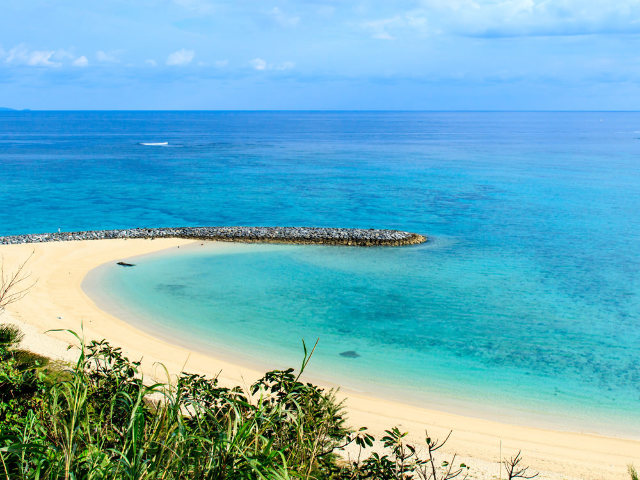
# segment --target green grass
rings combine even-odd
[[[336,400],[335,393],[300,380],[313,352],[304,348],[303,362],[298,372],[292,369],[269,371],[245,391],[239,387],[225,388],[217,380],[183,372],[172,382],[147,384],[141,376],[139,362],[130,361],[116,348],[104,341],[82,344],[77,364],[65,367],[46,362],[40,357],[26,354],[18,348],[20,331],[9,327],[0,327],[0,479],[334,479],[338,480],[389,479],[443,480],[466,477],[470,468],[451,459],[443,462],[436,459],[442,443],[427,437],[420,456],[418,447],[406,442],[406,433],[392,427],[377,441],[365,428],[351,429],[347,427],[343,405]],[[360,452],[355,461],[346,461],[339,453],[348,445]]]

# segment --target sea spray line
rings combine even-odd
[[[31,234],[17,235],[0,237],[0,244],[18,244],[63,241],[140,238],[182,238],[186,239],[252,243],[321,244],[328,245],[367,246],[397,246],[417,244],[426,242],[428,238],[419,234],[402,231],[382,229],[330,228],[307,227],[182,227],[178,228],[143,228]]]

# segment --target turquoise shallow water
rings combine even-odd
[[[422,246],[388,249],[252,246],[232,255],[216,255],[205,249],[146,259],[133,269],[104,269],[101,287],[119,297],[135,323],[179,341],[226,353],[251,345],[246,361],[288,365],[300,361],[300,339],[320,340],[312,374],[360,389],[392,395],[396,385],[410,401],[463,411],[471,405],[486,415],[535,423],[635,435],[640,431],[640,216],[640,113],[576,113],[122,112],[23,112],[0,113],[0,234],[44,231],[149,226],[216,225],[299,225],[398,228],[431,235],[432,242]],[[139,143],[165,141],[169,147],[147,147]],[[349,359],[338,354],[351,349],[361,356]]]
[[[298,366],[302,354],[301,339],[311,344],[320,339],[309,374],[315,378],[417,404],[527,424],[608,433],[634,434],[638,424],[637,337],[628,335],[629,321],[612,322],[603,312],[581,299],[568,296],[543,272],[525,261],[517,263],[486,251],[481,259],[460,256],[455,241],[437,240],[428,245],[403,248],[368,248],[297,246],[233,246],[221,253],[206,247],[166,255],[140,258],[135,269],[108,265],[95,274],[88,291],[106,290],[119,305],[115,312],[147,331],[193,348],[267,368]],[[339,354],[351,351],[358,353],[356,359]],[[108,301],[104,308],[115,309]]]

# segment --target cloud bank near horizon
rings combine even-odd
[[[233,2],[229,0],[145,0],[133,3],[122,0],[106,0],[97,4],[73,1],[52,7],[46,0],[7,0],[0,22],[0,105],[34,108],[268,108],[569,109],[640,109],[640,0],[621,0],[611,3],[587,0],[427,0],[339,2],[332,0],[290,0]],[[42,89],[55,93],[43,101]]]

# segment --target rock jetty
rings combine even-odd
[[[426,241],[426,237],[415,233],[393,230],[338,228],[278,227],[184,227],[182,228],[140,228],[130,229],[30,234],[0,237],[0,244],[18,244],[84,240],[153,238],[182,238],[186,239],[254,243],[322,244],[329,245],[370,246],[396,246],[418,244]]]

